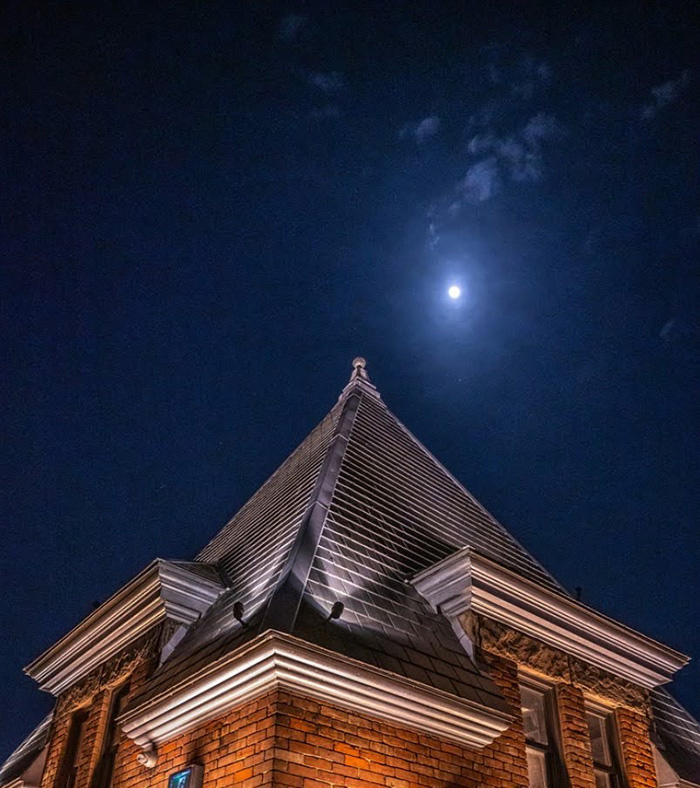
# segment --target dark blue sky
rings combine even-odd
[[[700,34],[692,3],[612,3],[583,15],[530,3],[96,3],[6,2],[0,23],[4,59],[0,137],[3,376],[2,603],[0,610],[0,757],[6,754],[51,705],[20,669],[153,558],[193,556],[332,406],[359,353],[392,410],[562,582],[598,609],[700,659],[697,486],[699,466]],[[700,671],[694,662],[677,680],[677,695],[698,715]],[[445,289],[456,280],[466,292],[459,303],[448,303]]]

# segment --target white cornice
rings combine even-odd
[[[221,582],[190,569],[183,563],[170,562],[157,559],[50,648],[25,668],[25,672],[39,683],[40,688],[57,695],[153,627],[166,619],[188,626],[217,599],[223,588]]]
[[[142,748],[159,744],[207,721],[230,711],[240,704],[274,688],[292,690],[400,725],[406,726],[474,748],[487,746],[508,727],[512,719],[505,713],[377,668],[270,629],[254,641],[204,669],[173,690],[129,711],[120,718],[122,730]]]
[[[411,582],[432,607],[451,618],[469,610],[505,624],[519,631],[639,685],[650,688],[670,681],[674,673],[688,662],[688,657],[591,609],[578,601],[545,588],[482,556],[471,548],[465,548],[416,575]]]

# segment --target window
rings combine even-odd
[[[126,706],[126,697],[129,689],[128,685],[124,685],[114,691],[111,699],[109,713],[103,743],[103,749],[95,773],[93,788],[110,788],[112,781],[115,761],[119,742],[118,729],[116,720]]]
[[[73,713],[70,724],[67,741],[61,765],[59,776],[56,785],[60,788],[72,788],[75,784],[84,729],[84,724],[87,718],[87,710],[82,709]]]
[[[596,783],[596,788],[622,788],[623,784],[617,758],[617,750],[615,744],[615,735],[613,718],[611,713],[588,708],[586,717],[588,723]]]
[[[534,684],[521,686],[521,699],[530,788],[550,788],[564,784],[563,775],[563,766],[556,739],[555,708],[551,690]]]

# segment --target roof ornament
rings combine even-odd
[[[366,380],[370,380],[367,373],[366,370],[367,361],[362,357],[357,357],[352,361],[353,371],[351,379],[359,377]]]
[[[359,387],[362,391],[380,399],[380,395],[371,381],[366,370],[367,363],[365,358],[357,356],[352,362],[353,370],[350,379],[348,383],[341,393],[339,400]]]

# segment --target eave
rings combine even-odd
[[[119,652],[159,623],[168,620],[188,626],[200,616],[218,597],[225,587],[212,570],[211,578],[188,568],[187,564],[157,559],[56,643],[25,668],[25,672],[39,683],[40,689],[58,695],[92,670]]]
[[[147,748],[169,740],[207,721],[229,712],[244,702],[276,688],[294,691],[396,724],[408,727],[452,741],[466,747],[480,748],[489,744],[507,728],[512,719],[508,714],[341,655],[286,634],[270,630],[252,642],[212,664],[167,693],[126,712],[120,719],[122,730],[141,747]]]
[[[451,618],[470,611],[488,617],[641,686],[650,688],[669,682],[674,674],[690,660],[687,656],[601,614],[578,601],[543,587],[480,555],[472,548],[464,548],[416,575],[411,582],[432,607]]]

